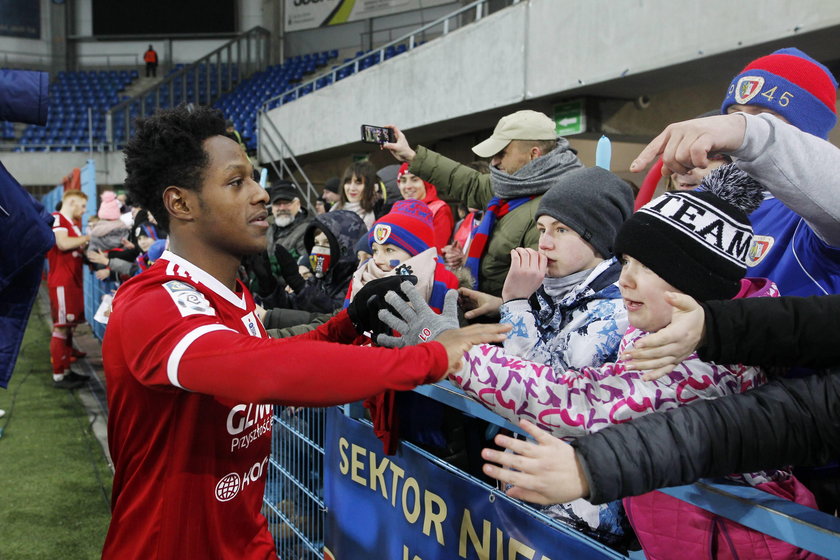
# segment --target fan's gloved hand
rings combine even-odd
[[[271,266],[267,251],[263,251],[255,255],[246,256],[242,261],[248,271],[253,275],[253,281],[249,287],[253,292],[262,297],[266,297],[273,293],[277,286],[277,282],[271,271]]]
[[[399,301],[400,297],[396,294],[403,294],[399,291],[401,283],[405,283],[410,286],[417,283],[417,277],[412,275],[396,275],[372,280],[366,283],[353,298],[348,308],[348,315],[359,333],[370,332],[375,341],[377,335],[389,332],[389,327],[379,319],[378,312],[382,309],[389,309],[390,307],[386,301],[386,294],[393,291],[395,296]]]
[[[294,258],[286,248],[279,243],[275,244],[274,254],[280,268],[280,273],[287,285],[290,286],[295,293],[299,292],[305,285],[305,281],[299,272],[297,263]]]
[[[384,309],[379,312],[379,318],[387,325],[401,334],[400,337],[381,334],[375,339],[380,346],[394,348],[404,347],[434,340],[439,334],[447,330],[459,328],[457,309],[458,291],[450,290],[446,293],[442,313],[438,314],[431,309],[417,289],[407,282],[400,285],[400,289],[408,299],[407,303],[395,293],[385,294],[385,301],[390,304],[394,312]]]

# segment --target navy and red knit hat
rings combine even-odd
[[[774,111],[801,130],[822,138],[827,138],[830,130],[836,125],[836,95],[838,83],[828,68],[796,48],[784,48],[752,61],[732,80],[720,112],[725,115],[728,107],[734,104],[760,106]]]
[[[404,250],[414,256],[434,246],[434,230],[432,224],[432,212],[426,204],[418,200],[402,200],[394,203],[390,212],[375,222],[368,234],[368,242],[372,252],[372,243],[387,244],[392,244]]]

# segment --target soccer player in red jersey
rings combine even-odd
[[[82,234],[78,226],[87,206],[87,195],[78,190],[68,190],[64,193],[60,211],[54,213],[53,232],[57,243],[47,252],[48,266],[48,281],[53,327],[50,349],[53,372],[54,387],[71,389],[78,387],[88,380],[88,376],[79,374],[69,369],[74,350],[72,343],[73,328],[84,320],[84,298],[82,273],[84,249],[90,241],[90,237]]]
[[[349,345],[359,334],[346,309],[315,331],[289,339],[267,339],[250,293],[236,277],[242,256],[264,251],[268,196],[254,179],[252,165],[240,145],[225,134],[225,121],[217,111],[204,107],[182,107],[158,113],[138,123],[137,132],[126,148],[126,187],[132,199],[152,213],[169,236],[170,247],[150,269],[123,284],[116,294],[102,348],[109,408],[109,445],[115,468],[111,521],[103,552],[103,559],[180,558],[276,559],[275,547],[260,509],[270,448],[273,404],[325,406],[362,399],[387,389],[405,390],[439,379],[458,365],[465,349],[484,340],[501,341],[505,328],[499,325],[478,325],[443,332],[435,341],[397,350]]]

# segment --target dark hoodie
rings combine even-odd
[[[304,232],[304,244],[307,252],[311,254],[317,230],[323,231],[329,240],[330,248],[330,264],[323,278],[310,277],[303,288],[290,299],[291,307],[312,312],[331,313],[342,307],[349,284],[358,265],[355,248],[356,242],[367,230],[363,220],[354,212],[343,210],[337,210],[316,216]]]

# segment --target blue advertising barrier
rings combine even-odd
[[[497,490],[454,468],[411,444],[402,443],[394,456],[384,456],[382,444],[373,434],[369,423],[351,419],[335,408],[327,411],[324,465],[324,501],[327,508],[324,559],[351,560],[363,558],[380,558],[412,560],[440,560],[456,558],[502,560],[568,558],[584,559],[625,558],[608,548],[576,532],[554,525],[540,514],[526,509]]]

